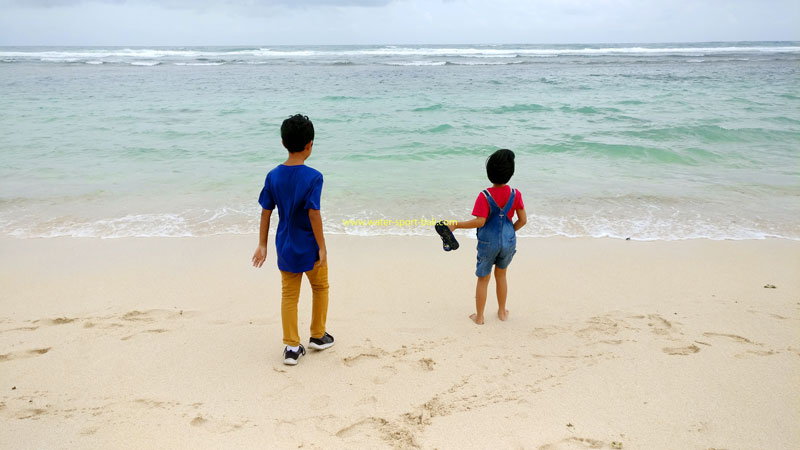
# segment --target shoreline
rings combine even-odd
[[[800,365],[800,242],[788,239],[641,241],[606,238],[531,238],[518,240],[518,252],[509,269],[509,321],[498,321],[492,282],[487,303],[485,326],[476,326],[466,317],[473,311],[475,250],[470,244],[446,254],[437,236],[328,236],[331,294],[328,327],[338,343],[326,352],[310,352],[297,367],[284,367],[280,355],[280,281],[271,233],[266,264],[260,270],[249,267],[256,234],[182,238],[0,238],[0,415],[6,425],[0,432],[0,441],[17,448],[218,448],[222,447],[403,448],[610,448],[618,441],[626,448],[792,448],[800,445],[798,376]],[[304,281],[299,308],[301,340],[307,342],[311,291]]]
[[[538,236],[517,234],[517,238],[523,240],[596,240],[627,241],[645,243],[659,242],[663,243],[680,242],[744,242],[777,241],[800,242],[800,238],[770,235],[758,237],[746,237],[742,238],[730,237],[719,238],[709,237],[657,238],[645,238],[614,236],[577,236],[560,234],[556,235]],[[173,239],[239,239],[257,234],[257,230],[246,233],[227,232],[203,235],[152,235],[114,236],[88,236],[68,235],[46,236],[20,236],[8,234],[0,236],[0,243],[5,240],[12,241],[39,241],[67,239],[109,241],[120,240]],[[388,233],[384,234],[367,234],[325,231],[325,237],[334,236],[338,238],[426,238],[437,237],[432,227],[423,233],[413,234]],[[476,241],[475,230],[466,231],[459,229],[454,232],[456,237]],[[276,229],[273,225],[270,229],[270,238],[274,240]]]

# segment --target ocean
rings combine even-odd
[[[286,46],[153,48],[0,47],[0,235],[22,238],[58,237],[202,236],[225,234],[257,234],[260,209],[257,199],[267,172],[286,158],[278,130],[283,119],[298,112],[310,116],[316,127],[316,140],[308,164],[325,174],[322,209],[326,233],[366,235],[400,234],[435,235],[429,222],[436,219],[468,219],[478,193],[489,185],[483,164],[490,153],[501,147],[516,152],[516,172],[510,183],[522,193],[529,219],[520,236],[612,237],[639,240],[800,238],[800,42],[709,43],[566,45]]]

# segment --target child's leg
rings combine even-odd
[[[505,321],[508,315],[508,312],[506,308],[507,288],[507,282],[506,275],[507,269],[501,269],[495,266],[494,275],[495,273],[496,291],[498,306],[498,316],[501,321]]]
[[[329,291],[327,264],[305,272],[308,278],[312,288],[312,317],[310,329],[311,337],[316,338],[322,338],[326,330],[326,319],[327,315]]]
[[[282,295],[281,310],[283,333],[283,343],[289,346],[296,346],[300,345],[300,340],[298,330],[297,305],[299,300],[301,280],[302,280],[302,273],[294,273],[281,271],[282,285]]]
[[[469,316],[476,324],[484,324],[484,312],[489,282],[491,278],[491,274],[482,277],[478,277],[476,287],[476,313]]]

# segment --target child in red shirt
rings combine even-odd
[[[527,217],[520,191],[506,185],[514,173],[514,154],[511,150],[501,149],[492,154],[488,159],[486,165],[487,175],[493,185],[480,193],[471,212],[476,218],[463,222],[451,222],[448,226],[451,231],[460,228],[477,228],[478,245],[476,274],[478,278],[476,288],[476,312],[469,317],[478,325],[484,324],[484,312],[489,282],[493,265],[495,275],[498,306],[498,316],[501,321],[505,321],[509,315],[506,308],[507,288],[506,271],[516,251],[516,232],[526,224]],[[515,212],[518,220],[512,222]]]

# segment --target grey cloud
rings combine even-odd
[[[152,5],[158,5],[170,8],[193,9],[203,9],[231,7],[240,9],[269,7],[273,6],[294,7],[321,6],[344,6],[377,7],[384,6],[397,0],[138,0],[13,0],[0,0],[0,5],[11,5],[19,7],[42,8],[63,7],[89,3],[141,5],[147,4]]]
[[[68,6],[84,3],[90,3],[85,0],[0,0],[0,5],[11,5],[19,7],[40,8],[46,8]],[[122,4],[126,3],[125,0],[98,0],[93,3]]]
[[[393,2],[395,0],[149,0],[150,3],[158,4],[170,7],[178,7],[190,9],[195,9],[201,7],[209,8],[212,7],[225,7],[252,8],[276,6],[301,7],[320,5],[318,6],[348,6],[379,7]]]

